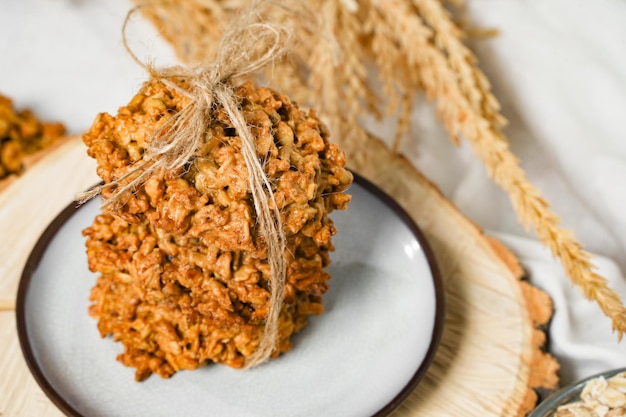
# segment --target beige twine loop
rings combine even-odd
[[[125,31],[131,15],[143,6],[136,7],[129,12],[123,25],[124,45],[133,59],[148,71],[151,75],[190,99],[186,106],[152,134],[141,160],[133,165],[127,173],[110,183],[98,186],[76,197],[81,203],[99,194],[106,188],[118,187],[114,194],[101,204],[104,209],[117,202],[124,193],[131,192],[143,184],[148,177],[162,170],[177,170],[192,161],[211,121],[211,109],[216,105],[222,105],[241,140],[241,149],[249,174],[249,183],[260,232],[268,247],[268,261],[271,268],[269,308],[260,342],[251,356],[246,359],[245,369],[264,363],[271,355],[277,343],[279,317],[282,307],[286,273],[285,253],[286,241],[278,207],[275,201],[270,182],[256,154],[255,140],[239,107],[233,87],[233,80],[253,73],[285,54],[291,47],[293,30],[277,23],[262,22],[264,8],[273,3],[268,1],[253,1],[252,5],[228,28],[219,44],[215,61],[207,67],[191,68],[179,66],[157,70],[144,64],[135,56],[127,45]],[[185,90],[168,80],[169,77],[183,77],[189,80],[190,88]],[[121,186],[122,181],[133,178],[128,184]]]

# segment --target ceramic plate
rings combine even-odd
[[[220,365],[209,365],[194,371],[183,371],[166,380],[154,375],[142,383],[134,382],[134,368],[125,367],[114,358],[122,351],[122,345],[100,337],[94,320],[87,313],[89,292],[97,276],[88,270],[82,232],[99,212],[99,200],[93,200],[77,209],[72,205],[59,215],[42,236],[30,255],[20,283],[17,302],[18,335],[25,358],[34,377],[53,402],[68,415],[96,417],[184,416],[253,417],[384,416],[391,412],[417,385],[431,363],[440,339],[443,323],[443,287],[434,258],[420,230],[396,203],[371,184],[357,176],[349,192],[354,197],[347,212],[332,213],[338,232],[334,239],[336,250],[332,255],[330,290],[324,298],[326,313],[311,319],[309,326],[293,338],[293,350],[257,368],[243,371]]]

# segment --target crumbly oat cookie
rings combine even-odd
[[[257,228],[248,182],[248,173],[240,150],[241,142],[222,108],[216,107],[205,137],[191,164],[178,172],[160,172],[151,176],[135,192],[126,194],[112,212],[98,216],[86,231],[89,268],[101,274],[92,292],[90,314],[98,319],[98,326],[103,337],[110,334],[125,345],[125,351],[118,359],[125,364],[137,368],[136,379],[141,381],[154,372],[165,378],[182,369],[194,369],[210,361],[242,367],[259,342],[268,308],[270,268],[267,259],[267,247]],[[328,265],[335,227],[327,215],[333,210],[346,208],[351,196],[342,193],[350,184],[353,176],[346,170],[343,152],[336,145],[328,143],[328,134],[313,112],[306,114],[286,97],[266,88],[256,88],[249,82],[236,89],[242,111],[256,140],[257,155],[262,160],[278,206],[287,240],[286,258],[287,264],[286,284],[274,357],[290,349],[290,336],[305,326],[307,316],[323,312],[322,295],[327,291],[329,275],[322,269]],[[98,173],[106,183],[122,176],[133,163],[140,160],[152,133],[185,105],[185,99],[156,79],[145,84],[137,96],[115,116],[101,114],[84,138],[89,154],[98,161]],[[105,199],[116,190],[103,190]],[[185,86],[185,79],[175,79],[180,85]]]
[[[28,109],[18,111],[13,106],[11,99],[0,94],[0,180],[14,174],[22,174],[24,158],[37,152],[49,146],[65,133],[65,128],[63,124],[42,122]]]

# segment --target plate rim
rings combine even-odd
[[[355,182],[393,211],[418,241],[423,252],[430,270],[435,294],[435,314],[430,343],[424,357],[419,366],[411,378],[405,385],[389,402],[370,417],[383,417],[388,415],[400,405],[414,390],[425,375],[435,357],[442,338],[446,312],[445,303],[445,289],[440,270],[433,251],[426,237],[418,225],[403,207],[387,193],[366,178],[351,170]],[[32,277],[43,257],[49,244],[64,224],[81,208],[82,204],[72,201],[50,222],[35,244],[29,255],[22,271],[18,287],[15,312],[18,338],[23,357],[32,376],[45,394],[62,412],[71,417],[86,417],[69,404],[65,399],[46,378],[36,359],[28,337],[25,314],[25,303]]]

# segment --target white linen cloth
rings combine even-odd
[[[470,21],[480,27],[497,28],[501,33],[496,38],[471,42],[510,123],[505,132],[529,177],[540,188],[567,228],[572,229],[590,252],[601,255],[594,260],[598,271],[626,298],[626,255],[626,186],[626,122],[626,2],[618,0],[467,0]],[[17,107],[30,107],[43,119],[64,121],[72,135],[86,131],[99,111],[114,113],[133,96],[147,75],[129,56],[122,46],[121,27],[131,1],[89,0],[0,0],[0,92],[13,98]],[[414,140],[405,142],[404,152],[467,216],[494,235],[514,251],[529,274],[532,283],[550,293],[556,309],[550,329],[550,350],[560,359],[562,384],[611,368],[626,366],[626,342],[618,343],[609,321],[594,303],[587,302],[571,284],[546,249],[520,227],[506,195],[486,177],[485,170],[465,144],[455,149],[435,119],[433,106],[421,101],[415,110],[412,126]],[[133,49],[144,62],[155,57],[157,66],[174,63],[173,53],[148,22],[136,16],[129,34]]]

